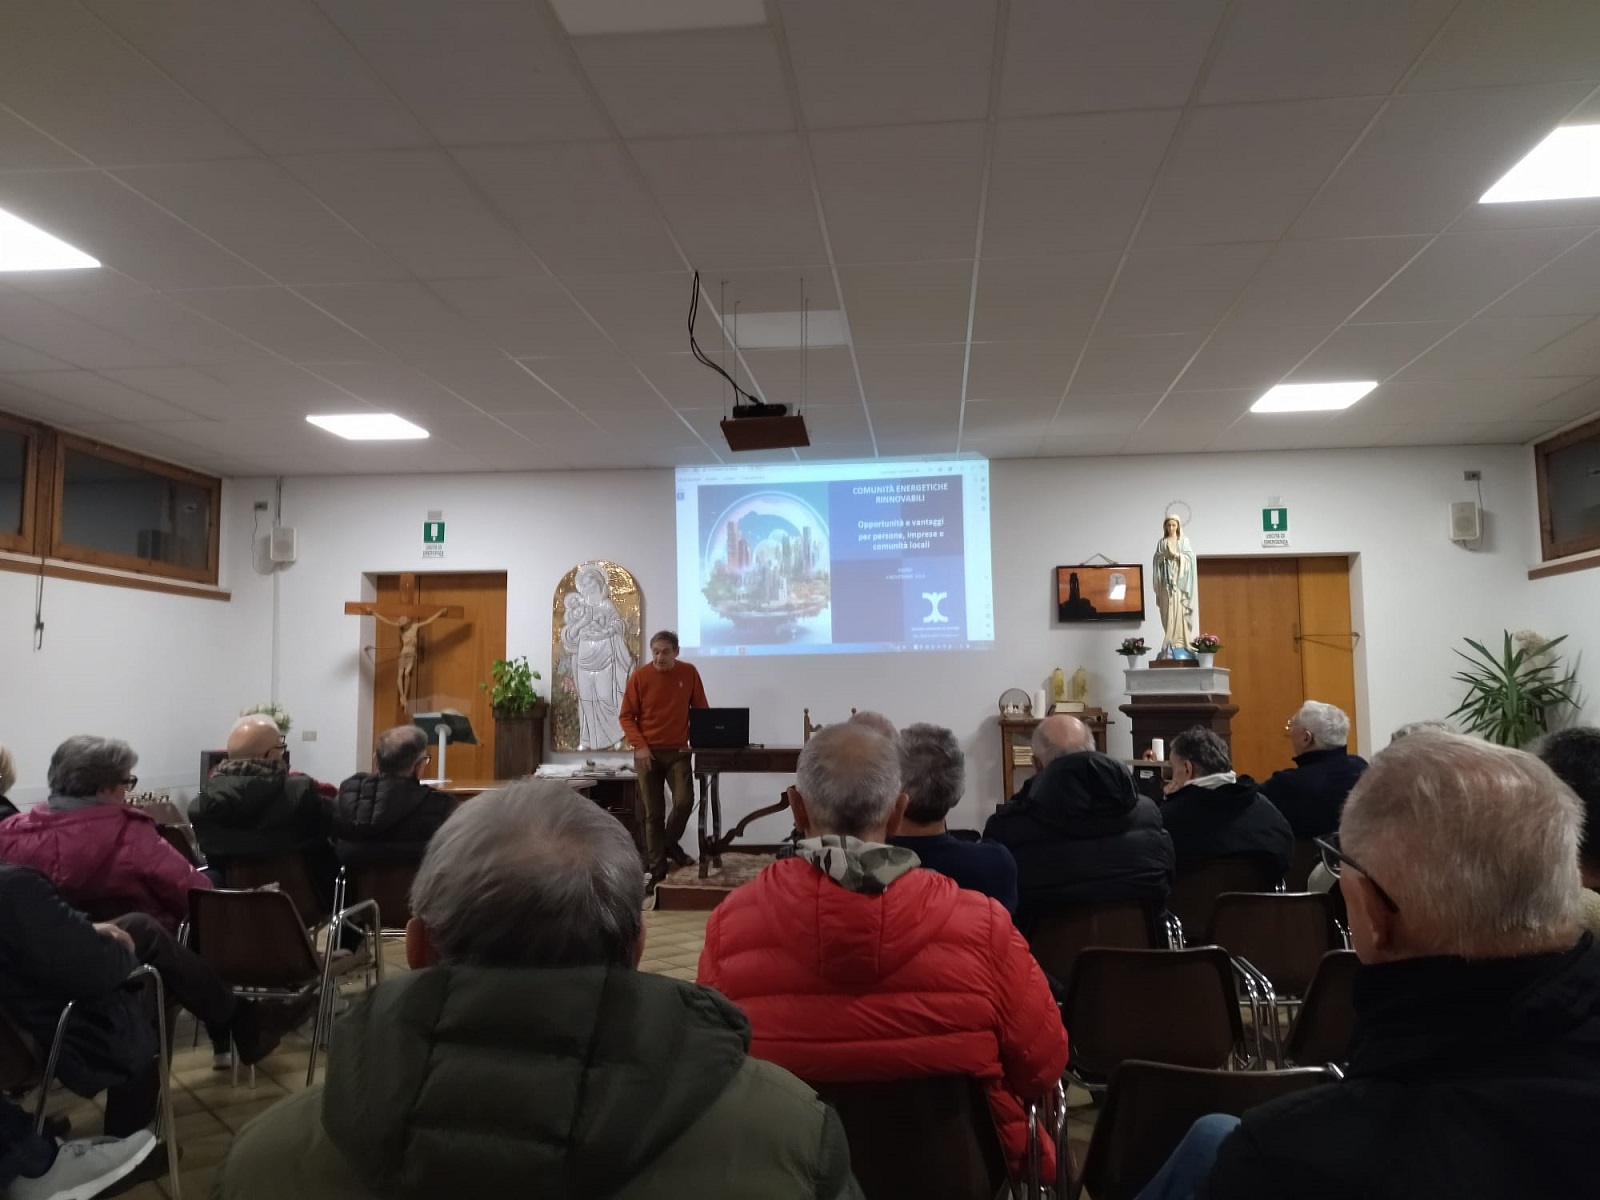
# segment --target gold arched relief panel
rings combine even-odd
[[[552,611],[552,677],[551,698],[552,746],[557,751],[589,751],[627,748],[617,717],[627,679],[640,662],[642,599],[634,578],[627,569],[609,561],[593,560],[576,565],[562,579],[554,593]]]

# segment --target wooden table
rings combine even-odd
[[[447,780],[442,786],[435,785],[437,790],[454,797],[459,801],[472,798],[486,792],[524,781],[520,779],[490,780]],[[576,790],[586,791],[593,787],[597,777],[576,776],[574,777],[556,777]]]
[[[782,811],[782,801],[749,815],[724,840],[720,804],[720,776],[727,773],[792,775],[796,772],[801,746],[749,746],[738,748],[696,749],[693,753],[693,774],[698,786],[699,802],[699,879],[707,878],[711,864],[721,868],[721,853],[749,822],[759,815],[769,815]]]

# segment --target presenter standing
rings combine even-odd
[[[694,803],[689,738],[689,709],[710,707],[699,675],[694,665],[679,660],[679,639],[673,631],[657,632],[650,641],[651,663],[632,672],[627,682],[618,718],[634,756],[645,808],[645,858],[653,884],[665,877],[669,863],[685,867],[695,862],[679,845],[692,812]],[[670,819],[666,817],[666,789],[670,782],[672,809]]]

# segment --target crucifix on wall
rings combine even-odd
[[[397,667],[397,686],[401,711],[411,712],[412,693],[419,654],[421,631],[439,619],[458,620],[465,618],[465,609],[459,605],[425,605],[417,602],[415,573],[402,573],[400,577],[400,603],[346,602],[343,609],[346,615],[369,616],[397,630],[400,646]]]

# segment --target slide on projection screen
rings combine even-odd
[[[994,636],[987,460],[927,462],[891,461],[862,464],[731,465],[677,469],[676,494],[680,641],[705,656],[885,652],[987,648]]]

